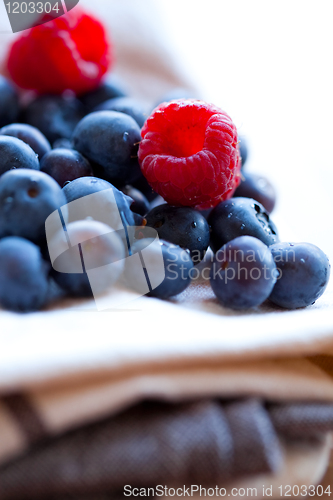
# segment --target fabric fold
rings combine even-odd
[[[127,485],[138,487],[155,487],[161,484],[173,485],[182,484],[218,485],[246,477],[254,477],[260,474],[278,473],[284,462],[284,440],[291,437],[296,442],[309,442],[308,427],[302,424],[304,420],[300,405],[288,404],[266,409],[264,403],[256,399],[240,400],[205,400],[183,404],[175,404],[152,401],[146,401],[102,421],[74,430],[56,438],[50,438],[32,446],[28,452],[0,468],[0,500],[43,500],[53,497],[83,495],[116,494]],[[333,405],[305,405],[304,409],[312,416],[311,425],[312,435],[318,424],[318,434],[322,435],[322,423],[325,419],[325,429],[333,429]],[[285,426],[275,425],[278,407],[279,411],[279,422],[285,422]],[[290,415],[294,415],[289,429],[287,422]],[[297,427],[297,415],[300,423]]]

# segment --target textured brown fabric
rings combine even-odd
[[[277,425],[280,434],[307,439],[309,427],[313,436],[317,421],[321,432],[324,414],[325,429],[333,429],[333,405],[303,405],[306,410],[311,416],[311,426],[304,424],[304,413],[295,409],[301,405],[285,405],[269,407],[268,412],[262,402],[252,399],[227,402],[211,401],[183,404],[170,404],[154,402],[143,403],[101,422],[71,432],[36,447],[24,456],[0,468],[0,500],[76,499],[99,500],[98,495],[107,494],[107,498],[112,498],[127,485],[147,487],[159,484],[221,484],[237,477],[275,471],[281,463],[279,438],[272,422]],[[297,428],[297,415],[300,415],[300,424]],[[291,428],[287,425],[291,414]]]
[[[269,410],[272,421],[277,431],[287,437],[301,438],[305,436],[312,437],[316,437],[320,434],[328,432],[332,430],[333,412],[333,405],[322,404],[318,403],[314,404],[303,404],[296,403],[292,404],[282,404],[270,405]]]
[[[22,394],[14,394],[1,398],[2,405],[3,403],[26,437],[28,443],[33,443],[41,440],[48,434],[45,426],[34,407],[26,396]]]
[[[237,471],[237,475],[256,474],[266,471],[276,470],[277,466],[281,460],[280,448],[278,439],[268,413],[260,402],[255,400],[248,400],[226,405],[224,407],[233,440],[233,470]]]
[[[268,415],[257,402],[221,404],[215,400],[189,404],[175,405],[156,403],[144,403],[96,425],[89,426],[68,434],[41,447],[6,467],[0,469],[0,499],[7,499],[43,498],[51,493],[56,495],[95,493],[122,489],[124,485],[151,486],[159,484],[190,484],[199,482],[203,484],[217,484],[222,480],[229,480],[240,474],[274,470],[279,464],[280,457],[278,441]],[[242,454],[246,454],[252,447],[250,460],[239,460]],[[242,439],[245,435],[245,445],[243,449]]]

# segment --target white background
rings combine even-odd
[[[251,149],[249,170],[264,173],[273,181],[278,191],[278,204],[275,217],[278,223],[282,219],[282,238],[315,243],[328,253],[333,261],[333,197],[332,193],[333,175],[333,25],[333,2],[326,0],[315,1],[229,0],[158,0],[163,8],[164,16],[180,54],[199,87],[203,89],[207,99],[223,107],[235,121],[240,132],[248,137]]]

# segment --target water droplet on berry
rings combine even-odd
[[[11,170],[14,170],[18,167],[11,167],[10,171]]]
[[[201,236],[200,238],[199,236],[197,239],[198,242],[201,242],[202,240]]]
[[[91,183],[94,183],[92,184],[97,183],[97,179],[93,179],[92,181],[91,179]]]
[[[194,229],[195,228],[197,227],[197,224],[194,220],[191,225]]]
[[[129,133],[128,132],[124,132],[123,136],[123,140],[126,141],[128,140]]]
[[[240,229],[243,230],[245,228],[245,224],[242,224]]]
[[[71,183],[71,181],[67,181],[62,185],[65,186],[66,186]]]
[[[15,199],[11,196],[7,196],[9,197],[5,198],[4,202],[10,204],[8,203],[12,203],[14,200]]]
[[[306,261],[302,258],[301,257],[300,261],[303,265],[305,262]]]
[[[233,214],[231,212],[228,214],[228,218],[231,218]]]

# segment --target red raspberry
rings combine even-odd
[[[177,100],[159,105],[147,120],[142,130],[142,139],[139,149],[139,159],[142,171],[152,188],[162,196],[169,204],[176,205],[190,206],[199,209],[204,209],[216,206],[219,202],[230,198],[240,182],[240,170],[241,164],[237,142],[237,130],[229,116],[218,107],[201,101],[191,100]]]
[[[9,50],[7,61],[7,68],[10,76],[17,85],[22,88],[34,90],[40,93],[46,93],[59,94],[68,89],[78,94],[84,93],[95,88],[99,83],[102,77],[106,72],[111,63],[110,48],[108,43],[104,26],[95,18],[77,7],[65,15],[48,22],[24,31],[14,42]]]

